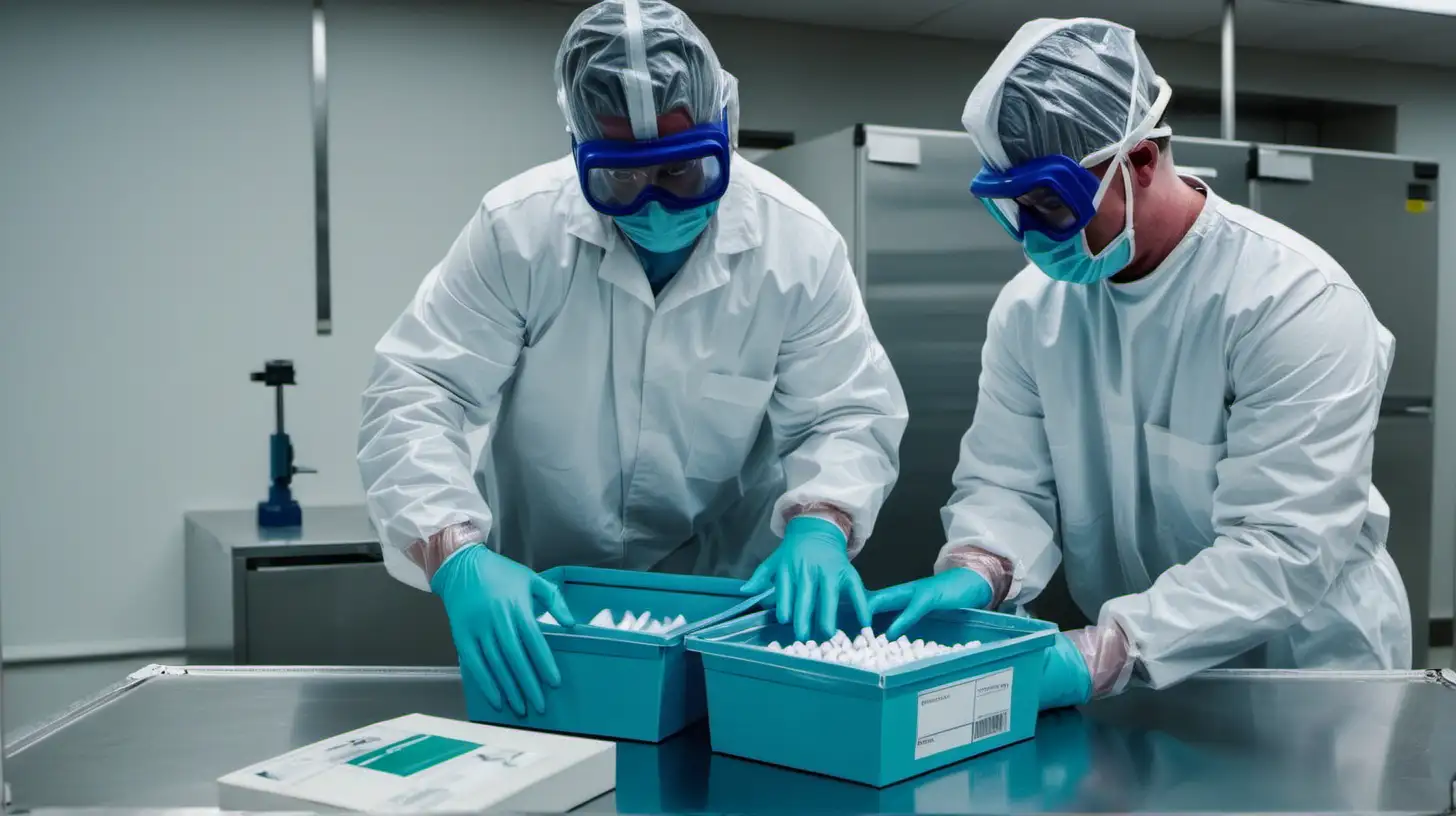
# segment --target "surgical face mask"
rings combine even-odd
[[[1094,205],[1099,205],[1104,198],[1114,175],[1122,176],[1125,195],[1125,229],[1099,253],[1092,254],[1088,245],[1085,230],[1063,241],[1056,241],[1041,232],[1029,231],[1023,234],[1023,249],[1027,258],[1048,276],[1057,281],[1080,284],[1092,284],[1111,278],[1128,267],[1134,257],[1135,243],[1133,224],[1133,201],[1130,165],[1125,156],[1120,155],[1109,167],[1094,199]]]
[[[655,200],[633,215],[619,216],[614,219],[619,228],[636,244],[646,250],[656,253],[668,253],[680,250],[692,244],[705,230],[719,207],[717,201],[692,209],[676,212],[667,210]]]

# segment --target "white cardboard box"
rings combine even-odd
[[[291,752],[219,778],[219,806],[225,810],[333,810],[402,813],[438,811],[477,812],[482,810],[567,811],[615,789],[615,743],[486,725],[413,714],[362,728]]]

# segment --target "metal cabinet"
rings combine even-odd
[[[1260,145],[1250,151],[1250,206],[1309,238],[1340,263],[1367,299],[1376,316],[1395,337],[1395,353],[1375,436],[1373,481],[1391,508],[1391,520],[1387,546],[1405,582],[1412,612],[1415,666],[1428,664],[1435,429],[1435,379],[1437,344],[1438,225],[1426,199],[1433,198],[1437,165],[1407,158],[1358,152]]]
[[[436,597],[405,585],[389,576],[382,562],[378,541],[362,507],[306,509],[302,529],[282,532],[258,530],[252,511],[190,513],[186,517],[186,621],[188,657],[196,663],[265,665],[444,666],[457,662],[446,616]]]
[[[864,290],[867,312],[904,388],[911,418],[900,446],[900,475],[877,521],[874,542],[855,561],[868,587],[878,587],[928,575],[943,539],[939,511],[951,495],[951,474],[958,460],[960,440],[974,416],[988,316],[1001,288],[1026,264],[1018,248],[969,193],[968,184],[982,162],[964,133],[862,126],[777,152],[760,162],[817,202],[850,243]]]

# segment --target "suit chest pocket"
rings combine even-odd
[[[689,477],[719,481],[734,477],[741,471],[744,461],[761,428],[776,382],[735,375],[711,373],[704,375],[695,405],[697,410],[689,416],[693,426],[685,430],[692,441],[685,470]]]
[[[1149,463],[1150,489],[1159,530],[1177,546],[1181,561],[1212,543],[1215,538],[1213,524],[1213,495],[1217,487],[1216,466],[1226,455],[1226,445],[1198,443],[1176,435],[1165,428],[1148,424],[1144,427]]]

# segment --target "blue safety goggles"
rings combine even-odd
[[[697,208],[721,199],[728,189],[732,150],[726,113],[719,121],[698,126],[670,136],[648,140],[596,140],[573,143],[573,151],[582,191],[593,208],[609,217],[635,214],[653,200],[671,212]]]
[[[1101,179],[1076,161],[1064,155],[1054,155],[1027,162],[1007,170],[997,170],[986,164],[971,182],[970,189],[1002,227],[1016,240],[1021,241],[1026,232],[1040,232],[1055,241],[1066,241],[1081,232],[1096,214]]]

